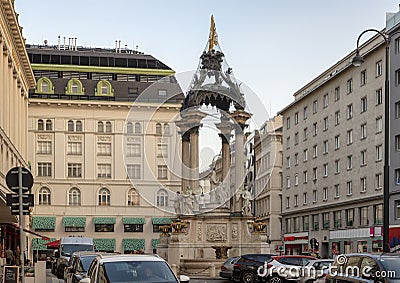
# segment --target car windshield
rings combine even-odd
[[[388,272],[387,277],[389,277],[391,279],[400,279],[400,257],[383,257],[379,259],[383,266],[386,272],[387,271]]]
[[[61,255],[65,256],[69,256],[73,253],[79,251],[93,251],[93,246],[89,245],[73,244],[64,244],[66,245],[62,245],[62,250]]]
[[[91,263],[96,256],[97,255],[92,255],[94,256],[86,256],[81,258],[80,263],[80,267],[81,271],[82,271],[86,272],[88,269]]]
[[[166,262],[160,261],[119,261],[115,262],[106,262],[100,267],[99,272],[99,278],[104,278],[103,282],[110,283],[130,282],[135,281],[145,282],[160,283],[178,283],[178,282],[172,271],[169,267]]]

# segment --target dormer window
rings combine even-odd
[[[114,96],[114,90],[110,82],[106,80],[102,80],[98,82],[97,85],[95,92],[95,95],[98,96]]]
[[[36,93],[49,94],[54,94],[54,87],[50,79],[49,79],[45,77],[41,77],[37,82],[36,89]]]
[[[82,84],[80,80],[74,78],[70,80],[69,79],[66,89],[66,94],[81,95],[85,94],[84,93],[84,89]]]

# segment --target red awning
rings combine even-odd
[[[48,248],[58,248],[59,246],[60,240],[54,240],[56,241],[49,242],[45,244]]]

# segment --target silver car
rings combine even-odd
[[[316,259],[318,260],[313,260],[311,261],[306,265],[302,268],[302,275],[299,279],[298,283],[310,283],[315,282],[319,283],[318,281],[322,282],[321,283],[325,281],[325,277],[329,271],[330,266],[334,263],[334,259]]]

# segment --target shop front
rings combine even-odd
[[[309,239],[308,232],[304,232],[302,233],[298,233],[284,234],[284,254],[289,255],[298,255],[306,253],[309,253],[309,248],[308,241]]]

